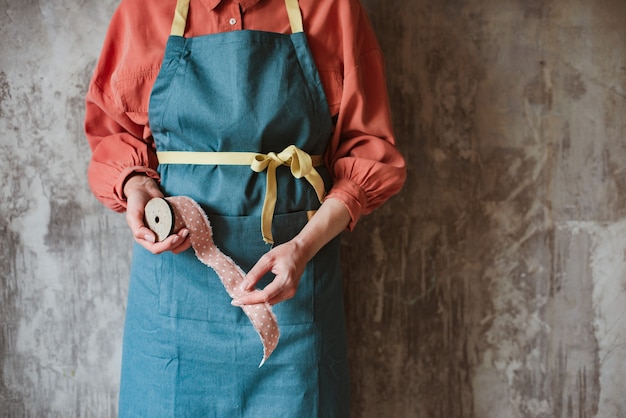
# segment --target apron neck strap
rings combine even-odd
[[[185,31],[186,24],[190,0],[177,0],[177,4],[171,30],[171,36],[183,36]],[[303,28],[302,15],[299,7],[298,0],[285,0],[288,15],[292,32],[295,33],[303,32]]]
[[[183,36],[185,30],[190,0],[177,0],[174,18],[172,23],[171,34],[173,36]]]
[[[303,26],[302,15],[299,7],[298,0],[285,0],[287,10],[292,32],[293,34],[303,32]]]

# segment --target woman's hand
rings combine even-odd
[[[175,253],[179,253],[189,248],[191,244],[188,238],[189,231],[184,228],[160,242],[156,242],[156,234],[145,225],[144,220],[145,206],[149,200],[155,197],[163,197],[163,194],[154,179],[141,175],[135,175],[126,181],[124,188],[124,193],[127,199],[126,221],[136,241],[150,252],[157,254],[167,251],[171,251]]]
[[[305,269],[308,260],[297,241],[293,240],[275,247],[261,257],[252,269],[247,274],[241,286],[242,290],[252,291],[255,285],[266,273],[270,272],[274,274],[275,278],[260,292],[252,292],[233,301],[233,305],[238,306],[266,302],[272,305],[291,298],[295,295],[301,277]]]
[[[291,298],[295,295],[301,277],[307,264],[321,248],[346,228],[351,218],[346,206],[340,200],[330,198],[326,200],[300,233],[290,241],[275,247],[263,256],[259,260],[247,274],[241,286],[242,290],[252,291],[257,283],[266,273],[271,272],[275,275],[275,279],[262,290],[248,293],[233,300],[232,305],[239,306],[266,302],[272,305]]]

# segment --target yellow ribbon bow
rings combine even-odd
[[[324,181],[314,167],[313,160],[310,155],[293,145],[291,145],[278,154],[271,152],[265,155],[261,154],[256,155],[251,165],[251,169],[256,172],[267,171],[266,184],[266,190],[262,212],[261,226],[263,238],[266,243],[273,244],[273,238],[271,228],[277,197],[276,170],[279,166],[284,165],[289,166],[292,174],[295,178],[299,179],[303,177],[313,186],[321,203],[325,194]]]

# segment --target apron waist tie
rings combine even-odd
[[[325,189],[323,179],[314,167],[323,165],[322,155],[316,155],[312,156],[293,145],[290,145],[278,154],[271,152],[267,154],[248,152],[199,152],[177,151],[161,151],[156,153],[160,164],[220,165],[249,165],[252,170],[258,173],[267,170],[266,183],[266,189],[261,218],[261,229],[264,241],[269,244],[273,244],[272,222],[277,196],[276,168],[282,165],[289,166],[293,176],[298,179],[304,177],[314,188],[321,204],[325,195]]]

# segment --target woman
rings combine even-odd
[[[114,211],[125,212],[135,243],[126,317],[119,416],[155,417],[190,416],[215,417],[348,417],[349,387],[339,261],[339,232],[352,229],[361,215],[369,213],[400,190],[405,178],[405,162],[395,148],[380,49],[359,0],[166,0],[160,1],[122,0],[112,19],[87,97],[85,130],[93,152],[88,178],[95,196]],[[159,243],[144,223],[144,207],[150,198],[183,194],[198,202],[210,218],[216,245],[246,271],[245,289],[262,289],[231,301],[214,272],[196,259],[189,247],[189,232],[185,227]],[[225,153],[256,153],[274,161],[290,147],[315,164],[314,182],[294,178],[289,167],[277,163],[275,183],[267,182],[267,170],[254,171],[243,162],[222,160]],[[265,301],[272,305],[281,330],[280,344],[260,369],[261,342],[239,306]],[[201,159],[198,163],[169,157],[168,151],[183,151]],[[268,191],[277,197],[273,210],[265,201]],[[322,194],[312,185],[323,183]]]

